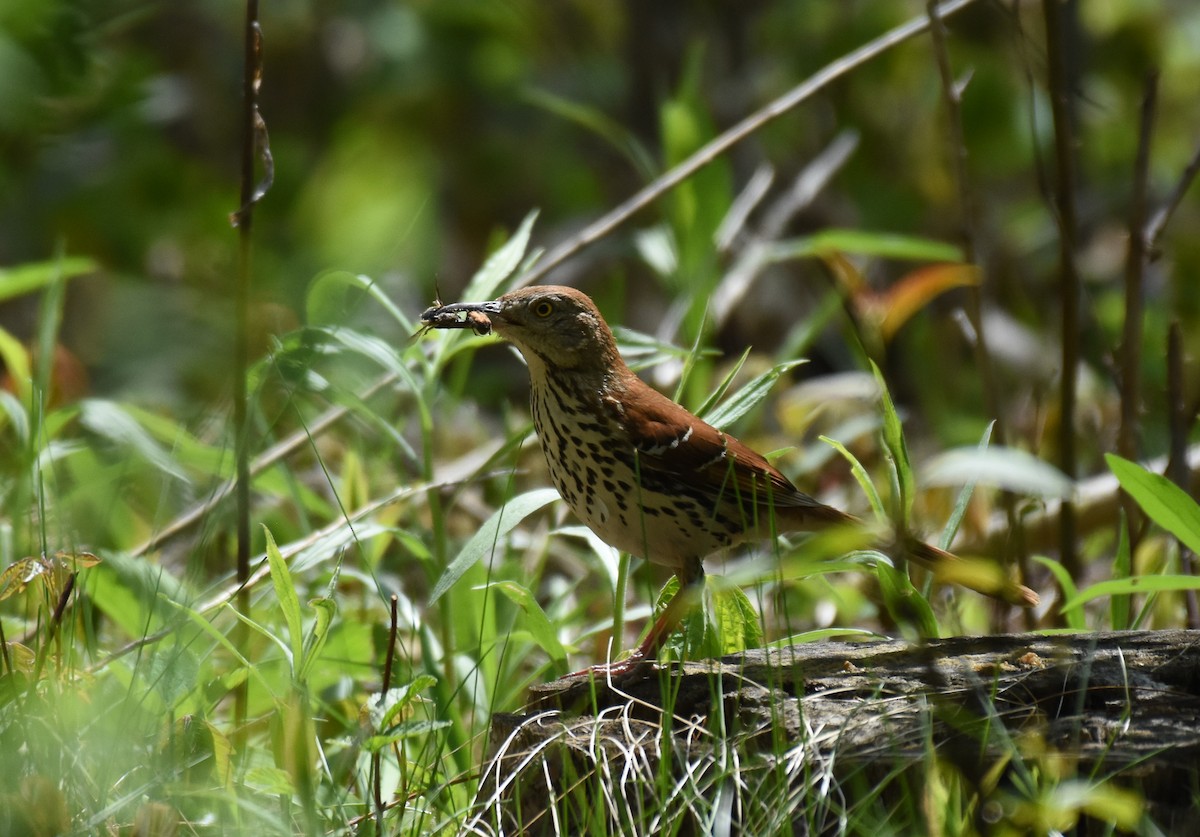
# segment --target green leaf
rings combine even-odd
[[[648,179],[654,174],[656,166],[653,157],[640,142],[635,134],[618,121],[611,118],[598,108],[587,106],[565,98],[544,89],[534,88],[523,91],[523,96],[529,103],[589,131],[608,142],[612,147],[629,158],[639,173]]]
[[[865,468],[853,453],[840,442],[827,436],[821,435],[819,439],[832,447],[848,461],[852,474],[864,492],[877,518],[882,522],[886,521],[888,517],[881,498]]]
[[[141,558],[135,559],[125,553],[105,551],[102,556],[104,560],[89,571],[87,587],[90,598],[110,619],[131,637],[142,637],[163,628],[172,615],[162,607],[162,597],[176,601],[184,601],[194,597],[194,593],[174,576],[165,565]]]
[[[431,593],[430,604],[436,602],[474,564],[493,551],[498,541],[529,515],[558,498],[558,493],[553,489],[539,489],[518,496],[509,501],[490,517],[470,539],[442,574]]]
[[[320,274],[310,283],[306,297],[306,322],[310,325],[336,324],[343,322],[352,311],[348,308],[347,301],[357,301],[356,297],[365,294],[372,298],[398,322],[405,331],[412,331],[413,322],[399,310],[377,282],[367,276],[340,270],[330,270]]]
[[[1064,613],[1095,599],[1107,596],[1200,590],[1200,577],[1186,575],[1170,574],[1168,575],[1136,576],[1127,578],[1113,579],[1091,585],[1065,601],[1062,607]]]
[[[1119,509],[1118,542],[1113,565],[1113,578],[1118,579],[1126,579],[1131,577],[1132,559],[1127,520],[1123,509]],[[1111,628],[1115,630],[1129,630],[1131,626],[1131,597],[1122,595],[1113,595],[1110,605]]]
[[[5,370],[14,392],[23,404],[31,404],[32,376],[29,355],[22,343],[10,333],[4,329],[0,327],[0,364]]]
[[[712,620],[716,627],[717,656],[740,652],[750,648],[757,648],[763,644],[763,634],[760,617],[744,591],[739,587],[725,583],[715,577],[709,588],[711,592]]]
[[[81,423],[93,432],[117,444],[131,449],[159,470],[184,482],[190,482],[188,474],[127,411],[113,402],[99,399],[85,399],[78,406]]]
[[[1042,556],[1033,556],[1033,560],[1045,567],[1053,574],[1063,592],[1063,598],[1069,602],[1077,599],[1077,588],[1069,573],[1061,563]],[[1081,607],[1064,604],[1061,611],[1066,617],[1068,628],[1074,631],[1081,631],[1086,629],[1086,622],[1085,615]]]
[[[266,552],[272,584],[289,634],[290,658],[293,670],[293,675],[297,675],[303,656],[303,637],[302,620],[299,601],[287,563],[280,552],[269,529],[264,524],[262,527],[266,541]]]
[[[816,257],[832,252],[866,255],[883,258],[922,261],[959,262],[963,257],[961,249],[957,246],[926,238],[861,230],[829,228],[810,236],[782,241],[771,246],[768,258],[776,262],[790,259]]]
[[[899,626],[909,625],[913,627],[921,638],[935,638],[940,636],[936,618],[929,603],[914,586],[906,573],[894,567],[887,561],[876,560],[876,573],[887,610]]]
[[[752,351],[751,347],[747,347],[732,367],[697,409],[692,412],[703,419],[725,396],[732,384],[734,379],[744,366]]]
[[[369,753],[375,753],[407,739],[418,738],[425,740],[427,747],[432,734],[453,725],[451,721],[445,720],[433,720],[415,719],[396,724],[388,734],[369,736],[362,743],[363,749]]]
[[[718,428],[727,428],[747,413],[763,400],[781,376],[790,370],[807,362],[804,358],[778,364],[766,372],[756,377],[741,388],[722,404],[705,417],[705,421]]]
[[[265,694],[274,696],[274,692],[258,667],[249,662],[227,636],[220,631],[205,616],[194,609],[170,600],[160,595],[160,599],[178,610],[188,617],[191,621],[235,659],[239,662],[248,675],[256,681],[262,688]],[[246,622],[235,611],[235,615],[239,616],[240,621]]]
[[[894,466],[897,489],[899,490],[898,507],[892,518],[900,525],[906,525],[911,518],[911,512],[914,499],[914,479],[905,440],[901,421],[881,371],[875,363],[871,361],[872,371],[879,386],[880,396],[880,405],[883,419],[882,436]]]
[[[772,648],[785,648],[795,645],[832,640],[836,640],[848,637],[867,639],[885,638],[878,634],[869,630],[849,628],[826,628],[807,631],[792,635],[767,643],[765,647]]]
[[[1106,460],[1122,487],[1138,504],[1154,522],[1176,537],[1194,553],[1200,554],[1200,506],[1184,491],[1164,476],[1149,471],[1137,464],[1113,454],[1105,454]]]
[[[555,662],[566,661],[566,652],[558,638],[556,629],[549,618],[532,593],[528,588],[514,581],[506,581],[493,582],[491,586],[503,594],[522,611],[521,622],[534,641],[546,651]]]
[[[18,447],[24,447],[28,442],[30,428],[28,414],[20,401],[6,390],[0,390],[0,429],[4,428],[6,418],[12,429],[12,435],[15,439]]]
[[[976,478],[972,478],[964,483],[950,517],[939,538],[939,548],[948,549],[958,531],[968,507],[976,485]],[[995,423],[994,421],[988,424],[976,450],[982,451],[987,450]]]
[[[1074,494],[1074,482],[1053,466],[1024,451],[1014,448],[988,448],[970,447],[953,449],[939,454],[928,461],[923,472],[923,484],[933,486],[948,486],[968,484],[984,484],[1004,489],[1016,493],[1044,497],[1068,499]]]
[[[77,257],[69,257],[5,268],[0,268],[0,302],[40,290],[62,279],[69,279],[94,272],[97,268],[95,261],[89,258]]]
[[[527,214],[516,231],[507,242],[491,254],[470,281],[464,291],[463,298],[467,301],[484,301],[492,299],[501,285],[521,264],[530,240],[532,228],[538,214],[537,209]]]
[[[296,789],[288,772],[281,768],[266,766],[258,766],[248,769],[244,781],[246,787],[260,794],[285,798],[290,798],[295,795]]]
[[[367,712],[372,728],[376,730],[384,730],[389,727],[400,713],[407,710],[413,703],[421,698],[421,693],[433,687],[438,682],[433,676],[426,674],[416,676],[410,683],[401,686],[389,688],[384,694],[372,696],[367,702]]]
[[[314,609],[316,616],[313,624],[305,639],[303,658],[296,678],[298,682],[306,682],[313,664],[320,656],[330,635],[330,630],[337,612],[337,605],[335,599],[324,597],[311,600],[308,604]]]

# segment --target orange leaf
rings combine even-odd
[[[904,276],[881,295],[884,310],[880,325],[881,338],[886,342],[916,313],[938,296],[952,288],[976,285],[979,281],[979,272],[976,266],[964,263],[948,263],[921,268]]]

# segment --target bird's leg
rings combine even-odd
[[[697,605],[699,595],[703,591],[704,575],[702,563],[697,559],[676,570],[676,575],[681,586],[651,627],[644,640],[626,657],[617,661],[596,665],[577,673],[589,673],[609,678],[626,674],[643,661],[656,659],[665,642]]]

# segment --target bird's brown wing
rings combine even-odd
[[[638,453],[639,466],[646,474],[676,479],[709,491],[714,498],[719,496],[750,498],[763,507],[802,509],[816,519],[840,522],[848,518],[844,513],[820,503],[797,488],[761,455],[734,437],[716,429],[648,386],[633,397],[626,396],[614,413]]]

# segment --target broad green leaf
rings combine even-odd
[[[135,559],[122,552],[104,552],[104,562],[89,570],[87,577],[87,591],[93,602],[117,625],[131,637],[142,637],[163,627],[169,615],[161,606],[162,597],[175,601],[186,601],[194,596],[164,565],[141,558]]]
[[[249,768],[244,779],[246,787],[266,796],[275,796],[289,799],[295,795],[296,789],[288,772],[282,768],[263,766]]]
[[[762,646],[763,634],[760,617],[743,590],[735,585],[724,584],[719,582],[711,586],[711,593],[713,620],[716,626],[716,637],[718,645],[718,655],[722,656]]]
[[[1138,504],[1154,522],[1176,537],[1195,554],[1200,554],[1200,505],[1185,492],[1164,476],[1150,472],[1141,466],[1113,454],[1105,454],[1106,461],[1123,488]]]
[[[521,622],[534,641],[545,650],[554,661],[564,661],[567,653],[559,640],[553,624],[530,590],[516,581],[507,581],[494,582],[491,586],[499,591],[522,611]]]
[[[1055,467],[1024,451],[1014,448],[991,447],[986,449],[971,447],[949,450],[935,456],[928,461],[923,471],[923,484],[931,486],[949,486],[969,484],[982,484],[1004,489],[1015,493],[1054,498],[1068,499],[1074,494],[1074,483]]]
[[[677,631],[670,637],[666,647],[672,657],[681,660],[707,659],[762,646],[763,636],[759,616],[741,588],[719,577],[706,577],[703,592],[686,610]],[[679,604],[675,600],[680,590],[677,579],[671,579],[660,592],[655,610],[659,614],[664,608]],[[683,595],[694,595],[698,592],[694,587],[683,591]]]
[[[302,619],[299,601],[288,565],[279,550],[269,529],[264,525],[262,526],[266,541],[266,553],[271,579],[278,603],[288,630],[288,636],[293,676],[297,676],[303,659],[303,636]]]
[[[442,574],[431,593],[430,604],[434,603],[473,565],[491,552],[502,538],[528,516],[556,499],[559,494],[553,489],[539,489],[518,496],[509,501],[490,517],[470,539]]]
[[[370,736],[365,739],[362,744],[363,749],[369,753],[374,753],[407,739],[414,738],[422,738],[427,742],[431,739],[431,734],[451,726],[453,722],[446,720],[432,720],[414,719],[395,725],[388,734]]]

